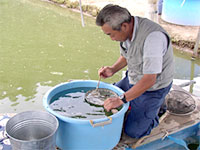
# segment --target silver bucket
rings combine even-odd
[[[40,111],[27,111],[18,114],[11,118],[9,120],[6,125],[6,129],[7,135],[10,140],[12,148],[12,150],[55,150],[56,148],[56,133],[58,126],[58,121],[55,116],[52,115],[46,112]]]

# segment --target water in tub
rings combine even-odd
[[[50,106],[53,111],[55,111],[61,115],[72,118],[83,119],[87,119],[85,120],[91,119],[95,119],[104,118],[107,116],[109,116],[113,114],[110,112],[106,112],[103,106],[92,105],[92,104],[87,102],[85,99],[85,95],[87,91],[92,90],[92,88],[86,87],[78,87],[80,88],[75,88],[63,91],[57,94],[51,99]]]

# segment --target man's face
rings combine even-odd
[[[104,33],[110,36],[111,39],[115,41],[120,41],[121,42],[126,41],[127,37],[127,32],[126,34],[125,29],[124,31],[122,27],[120,31],[116,30],[113,30],[109,25],[105,23],[102,27],[101,27]]]

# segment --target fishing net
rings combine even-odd
[[[107,98],[113,97],[117,97],[118,96],[114,91],[107,89],[103,88],[99,88],[97,89],[89,90],[85,95],[85,99],[88,103],[99,106],[103,106],[104,102]]]
[[[166,97],[166,103],[168,112],[175,115],[186,115],[190,114],[195,110],[196,106],[195,101],[190,94],[183,91],[173,90],[169,92],[169,93]]]

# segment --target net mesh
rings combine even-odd
[[[166,97],[166,101],[167,109],[171,114],[182,115],[186,115],[191,113],[195,110],[196,106],[195,101],[190,94],[183,91],[173,90],[171,91],[170,91],[168,95]]]
[[[103,106],[105,100],[110,97],[114,97],[119,96],[113,91],[108,89],[102,88],[97,88],[99,89],[94,89],[87,92],[85,96],[85,99],[88,103],[93,104],[99,106]]]

